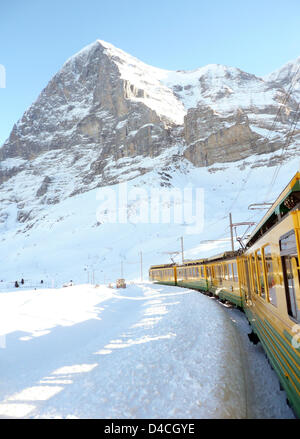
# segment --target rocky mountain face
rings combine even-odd
[[[158,176],[171,165],[179,165],[185,160],[195,167],[203,167],[246,159],[256,154],[258,166],[272,165],[283,158],[275,153],[285,145],[287,133],[295,117],[300,98],[298,93],[289,93],[289,84],[298,61],[262,79],[235,68],[218,65],[209,65],[191,72],[183,71],[172,72],[149,66],[104,41],[96,41],[69,59],[51,80],[35,102],[15,125],[8,139],[0,149],[1,219],[6,222],[11,203],[17,205],[17,222],[25,222],[46,204],[54,204],[76,194],[137,177],[154,169],[158,169]],[[297,131],[285,159],[299,152],[299,131]],[[272,158],[260,160],[260,155],[273,152]]]

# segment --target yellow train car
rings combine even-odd
[[[300,418],[300,290],[299,286],[300,276],[299,258],[300,252],[300,212],[299,208],[300,196],[300,175],[298,172],[255,229],[246,245],[246,250],[238,259],[238,265],[240,273],[240,283],[243,307],[254,332],[262,344],[272,364],[278,375],[282,386],[286,391],[289,400],[296,414]]]
[[[177,285],[176,271],[176,267],[175,264],[164,264],[162,265],[158,265],[150,267],[149,274],[149,279],[154,282],[156,282],[162,284],[173,285]]]
[[[242,306],[241,295],[238,278],[237,259],[238,252],[227,252],[208,258],[196,261],[189,261],[184,264],[177,266],[177,285],[180,286],[207,292],[207,293],[218,296],[222,300],[227,300],[238,306]]]
[[[149,274],[149,279],[157,283],[172,285],[194,289],[214,295],[218,296],[222,300],[227,300],[238,306],[242,307],[242,299],[238,276],[237,256],[240,252],[226,252],[207,259],[188,261],[181,265],[169,264],[154,266],[150,267]]]
[[[150,267],[149,278],[155,282],[195,289],[208,294],[213,294],[221,300],[226,300],[243,309],[253,329],[253,333],[262,344],[269,359],[274,369],[277,373],[282,386],[285,390],[289,401],[296,415],[300,418],[300,262],[300,173],[298,172],[283,191],[275,202],[262,219],[250,237],[243,251],[235,252],[226,252],[209,258],[185,262],[178,265],[174,264],[155,266]]]

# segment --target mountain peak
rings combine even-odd
[[[300,73],[300,55],[299,57],[295,59],[288,62],[278,69],[263,77],[264,80],[268,82],[274,82],[283,87],[289,86],[291,81],[295,78],[296,78],[295,75]],[[300,83],[299,79],[297,79],[298,84]],[[299,86],[295,88],[299,88]]]

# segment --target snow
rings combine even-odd
[[[288,78],[291,80],[292,79],[296,79],[294,77],[297,72],[299,73],[300,60],[300,56],[297,59],[290,61],[285,64],[280,68],[269,74],[264,76],[263,79],[268,82],[277,81],[279,82]],[[299,81],[298,79],[298,84],[295,84],[297,89],[298,87],[299,89]]]
[[[3,169],[9,170],[15,167],[19,167],[26,163],[26,160],[19,158],[8,158],[5,160],[1,161],[0,166]]]
[[[240,345],[240,350],[242,359],[244,376],[247,398],[248,417],[252,419],[291,419],[295,417],[292,411],[288,406],[286,402],[286,393],[280,389],[280,385],[276,373],[271,367],[261,344],[255,345],[249,342],[248,334],[250,334],[251,329],[245,315],[241,311],[229,307],[226,311],[233,324],[237,331]]]
[[[32,176],[24,172],[8,181],[17,196],[21,191],[24,196],[25,207],[29,212],[34,209],[35,218],[24,223],[17,222],[18,200],[14,203],[4,201],[1,206],[6,216],[0,224],[1,237],[0,242],[0,252],[6,256],[2,261],[0,279],[0,292],[20,278],[27,280],[23,288],[29,285],[38,288],[42,278],[47,285],[57,287],[72,279],[76,284],[86,282],[94,270],[96,283],[115,281],[120,273],[121,260],[123,261],[124,275],[127,279],[137,279],[140,274],[140,260],[139,253],[143,251],[143,275],[145,280],[150,265],[170,262],[170,257],[167,252],[180,252],[180,236],[184,237],[185,258],[190,259],[210,256],[230,248],[230,236],[228,215],[231,211],[234,222],[259,221],[263,215],[263,211],[248,211],[249,204],[266,201],[273,201],[288,183],[299,167],[299,160],[297,156],[282,164],[275,184],[272,188],[268,187],[275,171],[275,166],[257,166],[257,162],[268,164],[274,154],[264,154],[253,156],[239,162],[215,164],[207,168],[195,168],[184,159],[179,166],[169,167],[166,171],[169,176],[166,180],[170,189],[179,190],[182,194],[186,187],[204,189],[204,229],[190,233],[184,220],[176,224],[172,211],[170,211],[170,223],[155,222],[151,201],[152,190],[160,189],[161,178],[158,173],[163,171],[163,158],[176,151],[165,151],[164,155],[158,158],[149,158],[137,157],[131,160],[120,159],[124,167],[124,174],[118,174],[112,163],[108,162],[107,171],[122,181],[135,176],[135,167],[153,167],[157,169],[127,182],[128,193],[132,195],[128,198],[127,223],[119,223],[99,222],[98,214],[104,201],[98,197],[100,191],[114,191],[117,200],[121,186],[117,185],[92,190],[66,198],[74,188],[63,172],[63,167],[59,168],[59,155],[57,169],[47,173],[52,179],[66,179],[68,192],[64,193],[65,199],[59,203],[52,205],[27,202],[35,193],[41,182],[41,176],[35,176],[36,182],[32,183]],[[143,206],[148,206],[147,222],[137,220]],[[160,213],[169,203],[162,201],[158,208]],[[241,237],[247,228],[239,228],[238,232]],[[49,191],[49,196],[56,196],[57,187],[54,192]],[[175,256],[175,260],[180,261],[180,254]],[[266,181],[265,185],[261,185],[260,181]],[[112,210],[119,208],[117,204]]]
[[[268,89],[268,85],[262,79],[244,72],[236,68],[221,65],[211,64],[191,72],[171,72],[163,79],[163,83],[175,91],[183,102],[186,109],[195,108],[199,105],[207,105],[219,113],[225,115],[236,110],[237,108],[249,110],[254,104],[256,108],[263,108],[269,105],[279,105],[275,99],[277,90]]]
[[[162,286],[147,283],[130,283],[125,290],[87,284],[64,288],[5,292],[0,294],[1,325],[0,333],[5,339],[5,349],[0,349],[1,356],[0,371],[0,417],[27,418],[235,418],[260,417],[294,417],[284,402],[284,393],[273,387],[276,381],[262,354],[261,349],[247,342],[245,317],[234,310],[228,310],[214,300],[194,291],[168,286]],[[258,409],[255,392],[250,401],[248,392],[251,378],[245,376],[243,356],[248,354],[259,380],[255,389],[261,400]],[[260,395],[259,383],[263,380],[268,395]],[[241,354],[241,345],[245,352]]]

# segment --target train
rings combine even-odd
[[[202,293],[215,296],[218,300],[232,304],[244,312],[252,329],[249,337],[252,342],[260,342],[286,393],[288,402],[297,417],[300,418],[300,254],[300,172],[297,172],[263,217],[240,250],[236,251],[227,251],[211,257],[195,260],[188,260],[180,264],[174,263],[150,266],[149,279],[153,282],[197,290]]]

